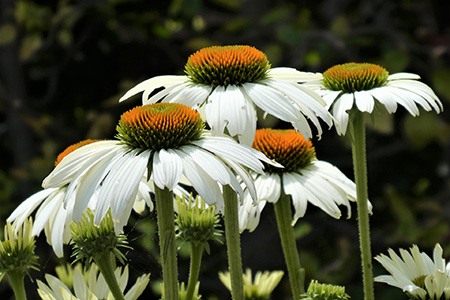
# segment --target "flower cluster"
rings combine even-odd
[[[85,140],[70,146],[57,157],[54,170],[42,181],[43,189],[22,202],[10,216],[5,231],[6,241],[0,243],[0,276],[13,274],[19,267],[20,277],[10,280],[18,299],[24,299],[23,276],[27,270],[36,266],[33,235],[39,235],[43,230],[57,257],[64,257],[63,244],[74,244],[73,258],[93,263],[87,271],[78,266],[73,271],[68,284],[53,276],[46,275],[47,284],[38,281],[38,292],[42,299],[103,299],[134,300],[142,294],[149,281],[149,275],[142,275],[128,292],[124,293],[128,277],[128,267],[116,268],[116,260],[126,265],[126,257],[118,248],[132,249],[128,244],[124,230],[133,211],[143,213],[147,207],[156,210],[162,278],[162,297],[167,300],[201,299],[199,277],[203,251],[210,253],[210,241],[221,241],[221,216],[224,222],[229,272],[219,274],[220,279],[231,292],[233,299],[268,299],[283,277],[284,272],[258,272],[253,280],[250,269],[243,274],[240,252],[240,233],[247,229],[252,232],[258,225],[266,203],[274,204],[275,217],[294,299],[349,299],[344,287],[312,282],[305,292],[305,271],[301,263],[293,226],[305,215],[309,203],[335,219],[342,217],[341,206],[347,207],[346,217],[351,218],[351,202],[356,202],[365,299],[374,300],[369,223],[372,207],[368,199],[365,140],[365,116],[381,108],[392,114],[401,106],[414,116],[419,115],[419,106],[428,111],[442,112],[443,106],[435,93],[414,74],[407,73],[389,74],[385,68],[373,64],[352,62],[331,67],[322,74],[302,72],[292,68],[272,68],[267,56],[256,48],[245,45],[204,47],[188,57],[182,76],[157,76],[138,84],[123,95],[120,102],[142,92],[142,104],[123,113],[118,121],[115,138],[102,140]],[[375,258],[393,275],[380,276],[375,279],[401,288],[412,299],[450,299],[449,268],[442,257],[442,249],[437,245],[432,259],[413,246],[410,251],[400,250],[401,258],[389,249],[389,257],[382,255]],[[349,134],[352,151],[355,183],[331,163],[318,159],[311,139],[322,134],[322,122],[330,128],[334,125],[339,136]],[[191,245],[189,279],[188,284],[178,282],[177,240]],[[257,111],[268,114],[292,125],[292,129],[258,129]],[[37,209],[34,226],[26,219]]]

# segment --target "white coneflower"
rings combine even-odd
[[[240,142],[248,145],[252,143],[256,128],[257,119],[255,105],[265,112],[291,124],[305,136],[311,137],[312,135],[307,119],[311,121],[317,129],[319,137],[322,132],[318,117],[331,126],[331,115],[324,109],[325,103],[318,95],[296,83],[308,76],[292,68],[272,68],[265,54],[254,47],[243,45],[217,46],[204,48],[191,55],[186,63],[184,76],[159,76],[146,80],[128,91],[120,100],[124,100],[143,91],[142,99],[144,104],[153,103],[158,101],[183,103],[196,109],[204,107],[206,121],[212,129],[213,134],[221,134],[225,131],[233,137],[238,137]],[[153,90],[164,87],[161,91],[152,94]]]

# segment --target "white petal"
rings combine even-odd
[[[416,116],[420,114],[419,110],[415,102],[411,99],[404,95],[395,88],[389,86],[385,86],[384,89],[385,93],[389,93],[392,99],[392,101],[396,101],[396,102],[404,107],[411,115]]]
[[[149,163],[150,151],[145,151],[139,154],[138,150],[131,150],[131,151],[124,153],[123,156],[116,156],[110,165],[110,170],[103,182],[99,190],[98,198],[99,200],[96,207],[94,220],[95,224],[99,224],[107,212],[110,207],[111,209],[112,216],[115,221],[120,220],[125,208],[129,206],[129,201],[133,202],[138,189],[139,183],[147,168],[148,163]]]
[[[46,202],[51,200],[54,196],[53,193],[57,193],[61,190],[58,188],[48,188],[50,189],[45,189],[38,192],[32,195],[22,202],[12,213],[7,220],[9,222],[14,222],[15,230],[16,234],[23,223],[40,204],[44,201]]]
[[[284,121],[291,122],[295,122],[300,114],[298,110],[290,101],[287,97],[278,91],[270,87],[260,84],[250,83],[246,83],[242,86],[246,93],[245,97],[254,103],[264,111]]]
[[[184,156],[182,157],[184,174],[189,181],[200,196],[204,199],[207,204],[215,204],[220,211],[223,207],[223,198],[222,193],[216,181],[211,178],[208,173],[204,171],[188,156],[183,153],[179,154]]]
[[[52,247],[56,255],[60,258],[64,256],[63,249],[63,242],[64,244],[63,235],[65,230],[67,226],[66,221],[67,214],[67,210],[63,208],[60,208],[56,216],[52,227],[51,236],[51,241]]]
[[[401,72],[402,73],[397,73],[389,75],[387,80],[389,81],[393,80],[404,79],[420,79],[420,76],[416,74],[411,73]]]
[[[371,113],[373,111],[374,105],[374,101],[373,97],[370,92],[366,91],[357,91],[354,93],[354,97],[358,110],[365,112]]]
[[[178,183],[182,173],[183,167],[182,161],[178,155],[174,150],[170,149],[162,149],[154,153],[153,164],[153,176],[155,184],[161,189],[167,188],[172,191]]]
[[[208,102],[206,105],[206,117],[207,121],[210,126],[212,131],[219,135],[223,134],[225,127],[228,131],[229,135],[233,137],[244,134],[246,130],[247,120],[247,116],[248,114],[246,110],[248,108],[245,97],[237,86],[229,85],[231,86],[224,87],[220,86],[215,88],[209,97]]]
[[[62,207],[63,203],[64,195],[63,193],[55,193],[52,198],[47,199],[40,207],[36,214],[32,232],[33,235],[39,235],[42,230],[52,215],[53,214]]]
[[[385,106],[388,113],[395,113],[397,109],[397,103],[393,98],[392,100],[392,96],[385,92],[383,88],[376,88],[370,91],[370,92],[375,99]]]
[[[332,113],[334,117],[336,122],[335,123],[336,129],[339,135],[344,135],[346,132],[348,125],[348,117],[349,119],[348,110],[350,110],[353,106],[353,94],[342,94],[340,98],[335,102],[332,109],[333,113]]]
[[[167,76],[159,76],[151,78],[140,83],[125,93],[119,100],[120,102],[125,100],[145,90],[149,90],[152,91],[157,88],[163,87],[167,87],[183,82],[187,80],[187,76],[171,76],[165,75]]]
[[[176,98],[169,95],[167,97],[164,101],[169,102],[173,102],[180,103],[193,108],[198,109],[206,100],[212,91],[212,87],[205,85],[189,84],[178,93]]]
[[[274,173],[267,173],[258,176],[255,180],[255,189],[256,187],[258,201],[267,201],[273,203],[277,202],[280,197],[281,189],[281,179],[279,175]]]
[[[274,68],[270,68],[268,72],[269,78],[271,78],[291,81],[294,82],[302,82],[314,80],[321,80],[323,76],[322,75],[321,73],[317,73],[305,72],[299,71],[293,68],[285,67],[278,67]]]
[[[283,173],[283,189],[285,194],[291,196],[292,201],[295,211],[293,218],[292,224],[295,224],[297,220],[305,215],[307,207],[308,200],[306,195],[306,191],[296,178],[293,173]]]

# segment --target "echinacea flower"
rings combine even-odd
[[[263,173],[263,165],[260,159],[270,165],[271,161],[259,152],[249,147],[241,145],[229,137],[212,136],[204,130],[204,124],[198,112],[184,105],[176,103],[159,103],[136,107],[123,114],[117,127],[118,140],[100,141],[86,145],[70,153],[58,164],[50,175],[44,180],[43,185],[46,189],[69,184],[65,197],[69,199],[75,196],[73,214],[81,214],[93,198],[97,200],[92,208],[95,214],[94,220],[97,225],[110,208],[114,221],[122,225],[127,219],[143,177],[154,182],[159,189],[174,190],[183,176],[208,204],[216,204],[219,210],[223,207],[223,198],[220,185],[230,185],[236,192],[243,193],[235,174],[239,175],[255,196],[252,180],[244,167],[259,173]]]
[[[73,209],[79,206],[74,202],[75,198],[71,197],[66,197],[67,192],[78,187],[77,182],[72,177],[51,187],[42,190],[32,195],[21,203],[12,213],[7,220],[13,224],[17,231],[26,219],[39,207],[36,213],[32,234],[37,236],[44,230],[48,242],[52,247],[58,257],[63,257],[63,244],[67,244],[70,240],[71,236],[69,225],[73,219],[77,221],[81,219],[82,211],[79,211],[73,216]],[[140,180],[138,193],[136,193],[132,203],[134,210],[141,214],[147,204],[152,211],[153,204],[150,198],[150,193],[153,188],[146,180]],[[59,154],[55,162],[56,167],[68,155],[75,150],[92,143],[97,142],[97,140],[84,140],[66,148],[64,151]],[[89,203],[92,209],[94,202]],[[121,228],[119,225],[117,230],[120,232]],[[83,199],[88,202],[91,199]],[[125,223],[122,220],[121,224]]]
[[[136,94],[143,92],[142,98],[143,104],[159,102],[178,102],[189,106],[195,109],[204,108],[206,121],[211,128],[213,134],[219,135],[225,132],[233,137],[237,137],[241,143],[251,145],[255,133],[257,118],[255,105],[267,113],[291,124],[305,136],[311,138],[312,134],[307,118],[317,127],[319,137],[322,132],[318,117],[331,126],[331,117],[325,108],[325,104],[319,96],[303,86],[297,84],[301,79],[309,78],[308,73],[300,72],[291,68],[272,68],[265,54],[254,47],[242,45],[218,46],[203,48],[190,56],[185,66],[186,75],[174,76],[160,76],[154,77],[140,83],[128,91],[120,100],[125,100]],[[152,94],[157,88],[165,88]]]
[[[375,277],[375,281],[387,283],[392,286],[400,288],[411,300],[446,299],[450,299],[450,264],[445,261],[442,256],[443,251],[440,245],[436,244],[434,249],[432,258],[425,253],[420,251],[417,245],[413,245],[408,251],[404,249],[399,250],[400,256],[396,254],[394,250],[388,249],[389,256],[381,254],[374,258],[392,275],[383,275]]]
[[[387,70],[380,66],[375,64],[365,63],[353,63],[353,62],[334,66],[330,68],[321,75],[316,73],[313,81],[307,78],[303,81],[304,85],[314,90],[322,96],[330,109],[335,120],[335,124],[338,134],[343,135],[346,133],[349,120],[349,110],[356,109],[362,112],[372,113],[379,106],[383,106],[389,114],[396,112],[398,105],[403,106],[411,115],[416,116],[420,114],[418,105],[427,111],[435,110],[438,114],[443,108],[442,104],[431,88],[418,80],[420,76],[410,73],[401,73],[389,74]]]
[[[111,300],[115,299],[107,285],[103,276],[99,271],[96,265],[92,264],[88,271],[84,271],[80,265],[76,266],[73,272],[73,289],[69,287],[58,278],[46,273],[45,278],[47,283],[37,280],[39,297],[44,300],[103,300]],[[124,296],[125,300],[137,300],[144,290],[149,282],[150,275],[142,275],[136,279],[135,284],[130,288]],[[114,271],[114,275],[119,283],[120,289],[124,293],[128,282],[129,274],[128,267],[126,266],[123,268],[119,267]]]
[[[350,201],[355,201],[356,197],[355,184],[349,179],[337,168],[331,164],[317,159],[314,148],[311,141],[307,140],[298,132],[290,130],[258,129],[252,146],[285,167],[283,169],[266,166],[264,174],[255,174],[255,185],[257,192],[257,202],[264,201],[274,203],[278,201],[282,193],[290,197],[295,211],[293,218],[293,224],[300,218],[305,215],[308,203],[315,205],[334,218],[340,218],[341,212],[338,205],[345,205],[348,210],[347,216],[351,217]],[[260,216],[257,210],[252,217],[258,221]]]

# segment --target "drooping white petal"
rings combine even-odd
[[[208,205],[216,204],[218,208],[223,208],[223,197],[220,189],[216,181],[211,178],[208,173],[204,171],[187,155],[182,152],[179,152],[183,162],[183,172],[187,179],[192,185],[197,192],[205,201]]]
[[[264,111],[284,121],[292,123],[296,121],[300,114],[297,108],[290,101],[287,97],[278,91],[270,87],[264,85],[252,83],[246,83],[242,86],[246,93],[245,97],[254,103]]]
[[[188,82],[185,87],[178,93],[177,92],[176,97],[170,94],[163,100],[166,102],[173,102],[180,103],[193,108],[194,109],[198,109],[206,100],[211,93],[212,87],[205,85],[195,85]]]
[[[134,201],[134,197],[137,191],[139,183],[147,168],[148,161],[150,156],[150,151],[145,151],[139,154],[139,150],[132,150],[115,157],[109,166],[110,170],[100,187],[98,196],[98,200],[95,211],[94,223],[99,224],[110,207],[113,220],[117,221],[121,219],[121,216],[124,212],[130,201]]]
[[[435,111],[439,113],[444,109],[442,103],[432,89],[427,85],[419,81],[411,80],[397,80],[388,83],[389,86],[394,86],[403,89],[409,90],[409,91],[421,96],[424,99],[432,106]]]
[[[247,110],[246,100],[238,86],[230,85],[226,87],[220,86],[216,87],[209,97],[206,107],[206,119],[213,133],[221,135],[226,128],[231,137],[237,136],[245,134],[247,122]]]
[[[63,238],[64,232],[66,228],[68,225],[66,221],[67,214],[67,210],[61,207],[57,213],[57,214],[51,227],[51,239],[50,237],[52,247],[56,255],[60,258],[64,256],[63,249],[64,240]]]
[[[209,151],[222,158],[232,160],[258,173],[263,173],[263,165],[255,155],[253,151],[243,145],[237,143],[231,139],[227,137],[205,135],[204,138],[197,141],[192,142],[193,144],[198,146]]]
[[[176,84],[184,82],[187,80],[187,76],[175,76],[168,75],[164,76],[159,76],[148,79],[138,84],[134,87],[125,93],[119,100],[120,102],[125,100],[137,94],[146,90],[152,91],[155,89],[162,87],[169,87]],[[142,100],[147,100],[146,98]]]
[[[370,91],[370,92],[380,103],[384,105],[388,113],[395,113],[397,109],[397,103],[393,98],[392,100],[392,96],[385,92],[386,91],[382,88],[375,88]]]
[[[32,232],[33,236],[34,235],[38,236],[45,226],[47,222],[52,215],[55,211],[62,207],[64,195],[63,193],[55,193],[52,198],[50,198],[41,205],[36,214]]]
[[[111,153],[116,151],[116,146],[121,142],[114,140],[109,141],[100,141],[88,144],[75,150],[67,155],[43,181],[42,186],[44,188],[60,187],[70,183],[81,173],[85,171],[89,167],[104,157],[111,155]]]
[[[420,114],[419,110],[415,102],[411,99],[402,94],[401,92],[399,93],[397,89],[389,86],[384,86],[385,93],[389,93],[392,98],[392,101],[396,101],[396,102],[404,107],[411,115],[416,116]]]
[[[54,197],[56,193],[61,192],[59,188],[48,188],[50,189],[45,189],[38,192],[32,195],[23,201],[12,213],[8,218],[6,222],[13,222],[14,220],[13,226],[14,224],[16,234],[24,222],[39,205],[44,201],[50,201]]]
[[[266,173],[258,176],[255,180],[255,186],[257,193],[258,200],[266,201],[274,203],[280,198],[281,188],[281,179],[279,175],[274,173]]]
[[[335,119],[335,124],[338,134],[343,135],[345,134],[348,126],[348,121],[349,117],[348,112],[353,106],[353,94],[342,94],[339,99],[335,102],[332,108],[332,113]]]
[[[305,215],[307,207],[308,200],[306,191],[303,186],[299,184],[298,180],[294,174],[285,172],[282,176],[284,193],[291,196],[293,206],[295,210],[292,222],[292,224],[295,224],[297,220]]]
[[[354,92],[354,97],[356,104],[357,108],[362,112],[366,112],[370,113],[373,111],[374,105],[374,101],[373,97],[369,91],[363,91],[365,90],[361,91],[358,91]]]
[[[182,173],[183,167],[182,161],[178,155],[174,150],[170,149],[162,149],[155,152],[153,160],[153,178],[156,185],[161,189],[167,188],[172,191],[178,183]]]

